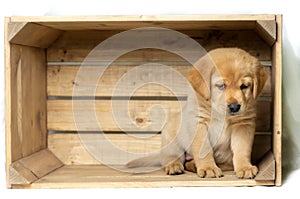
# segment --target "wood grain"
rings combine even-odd
[[[12,162],[22,157],[24,157],[40,150],[46,147],[46,136],[47,132],[46,127],[46,79],[45,56],[45,52],[41,49],[16,45],[11,45],[10,57],[11,63],[6,69],[10,68],[10,76],[6,76],[6,81],[10,81],[10,88],[5,88],[10,90],[11,94],[7,100],[11,100],[9,117],[11,117],[11,132],[7,132],[11,134],[11,144],[7,147],[12,147]]]
[[[14,150],[12,147],[13,139],[14,137],[11,132],[15,131],[15,126],[17,125],[12,125],[13,120],[11,107],[16,105],[12,102],[14,98],[11,96],[12,94],[13,89],[11,79],[12,75],[11,64],[11,60],[10,56],[11,56],[10,50],[11,50],[8,40],[9,36],[9,25],[10,19],[9,17],[5,17],[4,28],[5,29],[4,36],[4,40],[5,66],[4,64],[5,72],[5,129],[6,137],[5,135],[6,155],[6,184],[7,188],[11,188],[9,173],[10,164],[12,163],[12,159],[15,158],[21,157],[21,151],[18,147],[16,150],[16,154],[14,155],[13,156]]]
[[[275,180],[275,161],[274,156],[272,152],[273,151],[269,151],[264,157],[261,162],[260,162],[258,166],[259,172],[255,179],[258,180]]]
[[[172,29],[176,30],[195,29],[252,29],[255,25],[255,21],[247,20],[249,21],[236,20],[235,23],[229,23],[226,21],[219,20],[213,21],[204,21],[206,20],[196,21],[195,19],[180,21],[173,21],[175,17],[169,21],[156,21],[148,20],[151,18],[146,16],[140,20],[130,20],[123,23],[125,19],[113,21],[94,21],[96,22],[91,21],[74,23],[70,22],[60,23],[62,22],[38,22],[39,24],[58,29],[63,30],[75,30],[90,29],[95,30],[93,29],[100,30],[124,30],[140,28],[147,27],[158,27]]]
[[[276,34],[276,21],[274,20],[258,20],[257,22],[256,29],[257,31],[266,42],[271,46],[273,45],[276,40],[277,35]]]
[[[62,30],[74,30],[91,29],[110,30],[115,29],[120,30],[144,27],[161,27],[173,29],[247,29],[254,28],[256,20],[275,20],[275,15],[242,15],[151,15],[109,16],[61,16],[59,17],[55,16],[33,17],[12,17],[12,22],[24,22],[24,21],[37,23],[57,29]]]
[[[25,184],[30,184],[34,181],[38,179],[31,171],[31,170],[25,167],[21,163],[17,161],[18,162],[15,162],[9,166],[9,182],[11,185],[16,184],[24,185]]]
[[[172,176],[165,174],[163,170],[159,169],[151,173],[141,174],[135,174],[120,172],[105,166],[97,165],[90,166],[65,166],[38,180],[26,188],[76,188],[88,188],[111,187],[177,187],[213,186],[247,186],[268,185],[272,185],[274,181],[257,181],[253,179],[237,179],[233,172],[224,172],[224,177],[220,178],[200,179],[195,173],[187,172],[185,174]]]
[[[150,131],[157,132],[161,131],[165,121],[168,117],[172,117],[172,114],[179,114],[185,102],[183,101],[134,100],[130,100],[127,107],[127,101],[121,100],[116,100],[112,101],[108,100],[95,100],[95,102],[88,100],[79,100],[75,101],[67,100],[48,100],[47,105],[47,126],[48,130],[65,131],[135,131]],[[257,104],[258,117],[256,121],[257,124],[256,131],[265,132],[270,131],[271,119],[270,121],[271,116],[270,112],[271,106],[271,102],[264,102],[264,101]],[[118,117],[118,123],[115,121]],[[111,113],[113,109],[115,113]],[[150,110],[154,107],[156,109]],[[152,113],[150,112],[156,110]]]
[[[93,133],[76,133],[57,133],[48,135],[48,148],[66,165],[93,165],[106,164],[110,163],[112,165],[124,165],[128,162],[138,157],[137,155],[145,155],[159,151],[161,144],[161,138],[160,134],[138,133],[116,133],[118,132],[101,134],[101,135]],[[122,153],[114,152],[113,148],[126,152],[127,156],[122,156]],[[111,146],[106,143],[108,141],[113,145]],[[96,146],[97,150],[93,150]],[[129,156],[131,152],[133,155]]]
[[[55,156],[66,165],[96,165],[103,164],[100,160],[108,160],[109,157],[114,164],[123,165],[138,156],[131,156],[133,157],[126,156],[120,157],[119,153],[113,153],[113,151],[108,148],[104,149],[103,140],[99,140],[99,135],[93,133],[61,132],[59,133],[52,133],[48,135],[48,144],[49,150],[54,153]],[[148,155],[152,152],[156,152],[160,150],[161,146],[161,135],[159,134],[127,133],[129,134],[113,132],[115,133],[105,133],[105,137],[100,137],[100,138],[104,138],[112,143],[114,147],[118,147],[119,149],[129,153]],[[271,148],[271,133],[256,133],[252,154],[252,161],[256,164]],[[92,150],[96,145],[99,150],[95,151]],[[103,151],[107,151],[100,154],[101,146]],[[96,154],[90,154],[94,152]]]
[[[12,22],[9,24],[11,32],[9,36],[9,39],[10,43],[34,47],[45,48],[46,48],[52,44],[58,37],[61,33],[61,31],[57,30],[47,27],[33,23],[16,22]]]
[[[122,22],[126,22],[149,21],[156,21],[160,22],[169,21],[177,21],[182,22],[189,21],[211,21],[209,22],[218,21],[227,21],[233,23],[237,21],[244,21],[267,20],[274,20],[276,15],[270,14],[254,14],[256,15],[250,14],[213,14],[197,15],[193,15],[110,15],[88,16],[12,16],[11,18],[12,22],[37,22],[35,23],[42,22],[44,23],[49,22],[62,22],[61,26],[63,26],[65,22],[109,22],[117,21]],[[73,25],[76,26],[76,24]]]
[[[273,152],[275,157],[276,167],[276,176],[275,185],[280,186],[282,182],[282,159],[281,155],[282,147],[282,18],[281,14],[276,16],[277,30],[277,40],[272,49],[273,51],[273,64],[274,62],[272,81],[272,85],[274,97],[274,102],[273,109],[274,113],[273,118]]]
[[[118,48],[112,47],[106,47],[105,50],[98,50],[97,46],[110,37],[120,33],[120,29],[115,31],[111,30],[105,31],[86,30],[84,31],[65,31],[47,50],[47,62],[54,62],[61,61],[66,62],[83,61],[89,54],[88,61],[106,61],[111,59],[112,53],[120,53],[121,57],[114,61],[146,61],[150,62],[165,61],[182,61],[183,59],[177,55],[165,51],[152,49],[144,49],[142,45],[140,50],[129,52],[123,56],[121,50],[125,50],[120,47],[128,49],[131,45],[132,42],[140,41],[135,38],[129,39],[119,39],[117,40],[119,44]],[[202,30],[196,29],[194,30],[182,30],[180,32],[188,36],[192,39],[197,42],[207,51],[217,48],[224,47],[238,47],[245,50],[262,61],[271,61],[271,50],[269,45],[261,39],[261,37],[253,30],[208,30],[210,29]],[[158,30],[156,34],[147,34],[147,40],[153,39],[153,41],[158,40],[154,36],[160,33]],[[165,40],[166,45],[171,42],[166,37]],[[198,51],[192,51],[188,53],[200,54]],[[92,51],[94,53],[89,55]]]
[[[125,100],[95,100],[94,102],[89,100],[79,100],[75,101],[67,100],[48,100],[47,113],[47,120],[48,130],[67,131],[124,131],[144,131],[159,132],[162,128],[167,117],[169,117],[169,113],[179,114],[184,102],[178,101],[139,100],[131,100],[128,102]]]
[[[46,175],[56,169],[62,166],[63,165],[61,161],[50,151],[47,149],[45,149],[26,157],[19,160],[17,161],[19,162],[25,167],[31,170],[32,173],[39,178]]]
[[[18,184],[30,184],[36,180],[48,174],[54,170],[62,166],[62,162],[55,157],[52,152],[51,153],[48,149],[44,149],[31,155],[14,162],[10,165],[9,170],[10,183],[11,185]]]
[[[8,19],[7,25],[7,29],[6,27],[7,33],[7,41],[9,41],[17,35],[20,31],[27,23],[25,22],[10,22],[10,18],[8,16],[7,21]]]
[[[190,67],[186,66],[181,66],[167,67],[156,65],[155,67],[150,68],[151,66],[142,68],[130,66],[116,66],[108,67],[105,71],[105,67],[100,68],[96,66],[91,67],[87,66],[82,70],[75,66],[47,66],[47,88],[48,96],[125,96],[174,96],[174,90],[180,96],[186,96],[187,89],[187,85],[186,81],[182,81],[186,77]],[[89,75],[85,75],[86,73],[91,74],[99,74],[103,69],[104,73],[98,78],[97,77],[93,78]],[[92,92],[90,91],[94,83],[96,91]],[[165,83],[165,85],[160,85],[159,83]],[[169,88],[165,88],[168,86],[169,84]]]
[[[48,96],[116,96],[175,96],[174,90],[180,98],[187,95],[187,85],[188,83],[187,76],[191,66],[186,65],[178,66],[162,66],[156,65],[152,70],[135,66],[125,65],[110,66],[105,69],[105,66],[82,66],[84,69],[78,66],[69,66],[47,66],[47,92]],[[271,79],[269,78],[260,96],[267,97],[271,97]],[[92,80],[90,75],[85,75],[86,73],[91,74],[99,74],[99,78],[93,78],[97,81]],[[271,71],[270,67],[266,67],[269,72],[270,78],[271,76]],[[96,90],[90,91],[93,84]],[[102,75],[100,75],[100,71],[104,71]],[[124,81],[127,76],[128,81]],[[165,84],[157,84],[160,82]],[[166,87],[170,84],[169,88]]]

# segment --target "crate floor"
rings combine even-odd
[[[181,175],[176,175],[172,176],[166,175],[162,169],[152,172],[153,173],[136,174],[121,172],[106,166],[98,165],[75,165],[73,166],[64,166],[39,179],[30,185],[30,188],[41,188],[45,187],[50,188],[81,188],[114,187],[175,187],[198,186],[244,186],[267,185],[273,185],[275,181],[257,181],[254,179],[239,179],[235,176],[233,171],[228,171],[224,172],[224,177],[211,179],[200,179],[195,173],[187,172]]]

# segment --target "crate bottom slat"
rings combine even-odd
[[[26,185],[26,188],[87,188],[110,187],[183,187],[208,186],[246,186],[269,185],[274,185],[274,180],[269,180],[257,181],[254,179],[239,179],[235,176],[233,171],[228,171],[224,172],[224,177],[209,179],[200,179],[195,173],[187,172],[183,173],[185,174],[173,176],[167,175],[161,169],[151,173],[141,174],[134,174],[117,171],[109,167],[101,165],[76,165],[71,166],[64,166],[41,178],[30,185]],[[21,185],[14,185],[13,188],[25,188]]]

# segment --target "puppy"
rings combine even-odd
[[[222,177],[222,169],[234,169],[237,177],[242,178],[254,178],[258,171],[257,167],[251,164],[251,154],[255,131],[256,105],[256,100],[264,85],[268,77],[268,73],[256,58],[252,56],[243,50],[236,48],[219,48],[211,51],[197,62],[189,73],[188,78],[190,84],[192,88],[189,92],[187,103],[183,111],[182,116],[174,115],[169,118],[167,123],[162,131],[162,148],[159,154],[150,155],[150,156],[134,160],[127,164],[128,167],[135,167],[161,165],[164,167],[166,173],[171,175],[184,173],[184,162],[187,170],[195,172],[202,178]],[[172,124],[181,122],[181,129],[176,129]]]

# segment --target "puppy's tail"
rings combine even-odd
[[[158,154],[155,154],[148,156],[136,159],[131,161],[126,164],[126,167],[129,168],[146,167],[157,166],[161,166],[161,160],[160,153],[156,153]]]

